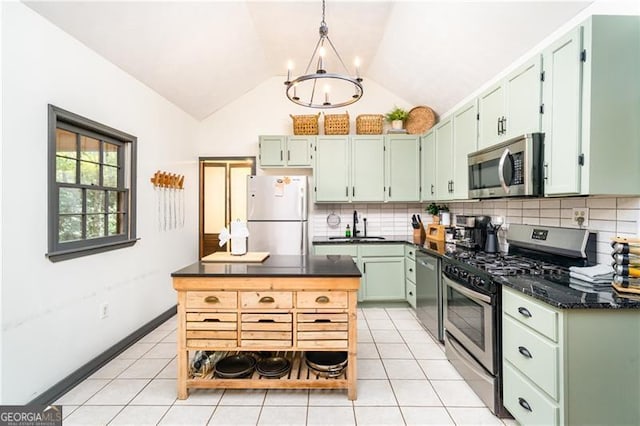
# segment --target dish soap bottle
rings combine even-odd
[[[345,237],[351,237],[351,232],[349,223],[348,225],[347,223],[345,233]]]

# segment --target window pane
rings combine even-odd
[[[82,190],[78,188],[59,188],[59,214],[82,213]]]
[[[108,214],[108,235],[115,235],[124,233],[123,224],[123,214]]]
[[[118,171],[117,167],[114,167],[105,165],[103,168],[103,186],[108,187],[117,187],[118,185],[117,173]]]
[[[103,162],[108,165],[117,166],[118,164],[118,145],[113,144],[105,142],[103,145],[104,153],[104,157]]]
[[[73,159],[62,158],[60,157],[56,157],[56,182],[63,183],[76,183],[76,165],[77,161]]]
[[[80,159],[83,160],[95,162],[100,162],[100,141],[96,139],[81,135],[80,140]]]
[[[105,198],[105,191],[97,190],[87,190],[87,213],[101,213],[105,212],[105,204],[104,206]]]
[[[59,216],[59,242],[66,242],[78,240],[82,239],[82,216],[78,215],[68,215],[64,216]]]
[[[71,132],[57,128],[56,131],[56,154],[60,156],[70,157],[73,158],[77,158],[77,144],[76,146],[77,137],[76,133]]]
[[[97,164],[81,161],[80,166],[80,183],[87,185],[99,185],[99,165]]]
[[[116,212],[120,210],[120,206],[118,192],[116,191],[108,191],[108,211],[111,212]]]
[[[102,237],[105,235],[104,214],[95,214],[93,215],[87,215],[87,239],[94,238]]]

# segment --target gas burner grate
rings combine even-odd
[[[460,262],[494,275],[501,276],[528,275],[559,276],[568,274],[568,270],[565,267],[524,257],[513,255],[491,254],[480,252],[462,252],[456,253],[453,257]]]

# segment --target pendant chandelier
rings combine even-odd
[[[351,75],[328,35],[328,27],[325,21],[325,0],[322,0],[322,19],[319,29],[320,37],[315,47],[304,74],[291,80],[292,62],[288,64],[287,80],[284,82],[288,99],[297,104],[302,106],[321,109],[344,107],[357,101],[363,96],[362,79],[359,74],[359,59],[355,58],[355,76]],[[329,47],[333,52],[333,57],[337,58],[337,62],[342,66],[344,73],[327,72],[328,57],[326,52]],[[311,66],[316,66],[316,72],[310,73]],[[341,99],[336,101],[335,97]]]

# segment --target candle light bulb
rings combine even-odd
[[[293,68],[293,63],[290,59],[287,64],[287,82],[290,82],[291,78],[290,79],[291,71]]]
[[[330,105],[329,99],[329,95],[330,89],[329,85],[325,85],[324,88],[325,96],[325,100],[324,105]]]
[[[325,58],[324,57],[326,53],[326,49],[324,47],[320,47],[319,51],[319,55],[321,58]]]
[[[359,57],[355,57],[354,63],[356,71],[356,79],[359,81],[361,81],[359,68],[361,63]]]

